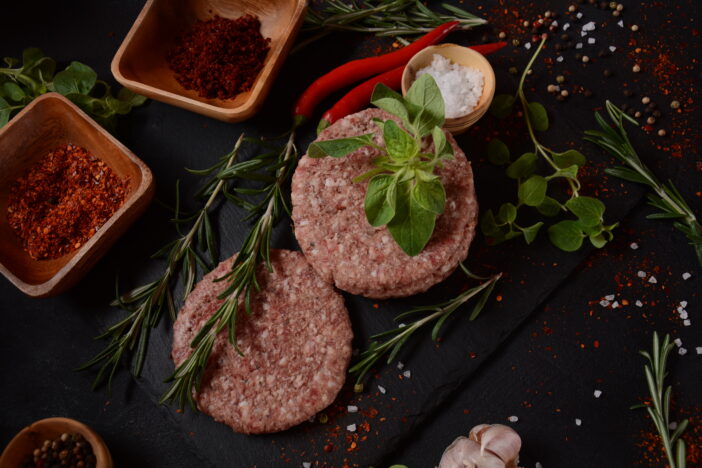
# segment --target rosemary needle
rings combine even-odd
[[[666,219],[675,220],[672,225],[687,237],[694,250],[701,268],[702,266],[702,226],[690,207],[671,181],[666,184],[660,182],[650,169],[641,161],[629,139],[624,126],[624,120],[636,125],[639,123],[609,101],[606,101],[606,109],[611,122],[607,122],[598,112],[594,115],[601,130],[591,130],[585,132],[585,139],[601,147],[614,156],[627,167],[620,166],[606,169],[606,173],[628,181],[646,185],[653,190],[648,195],[649,204],[660,211],[649,215],[648,219]]]
[[[652,420],[660,436],[668,461],[670,468],[686,468],[686,450],[685,443],[681,437],[689,423],[688,419],[683,420],[672,429],[669,415],[672,386],[664,387],[664,380],[667,374],[666,369],[667,358],[674,345],[670,340],[670,336],[666,334],[661,345],[657,332],[654,332],[652,349],[651,353],[644,351],[639,351],[648,361],[644,368],[649,392],[652,400],[652,405],[637,405],[631,409],[645,407]]]
[[[95,366],[100,366],[92,388],[98,387],[106,378],[109,389],[113,377],[124,357],[132,361],[132,374],[138,377],[141,373],[146,355],[150,330],[158,325],[166,305],[173,320],[176,314],[172,290],[174,280],[182,270],[184,281],[184,299],[192,289],[196,278],[198,265],[205,270],[209,269],[197,251],[197,245],[208,251],[213,263],[216,258],[214,236],[209,218],[209,212],[221,192],[225,189],[226,180],[218,180],[213,186],[206,201],[199,212],[188,218],[180,218],[179,207],[179,196],[177,195],[174,222],[178,225],[189,221],[193,224],[188,232],[165,246],[153,255],[152,258],[167,257],[166,268],[157,280],[138,287],[120,296],[117,285],[117,298],[112,304],[131,312],[126,317],[111,326],[96,339],[110,339],[106,347],[94,357],[78,369],[83,370]],[[224,167],[232,167],[245,136],[241,135],[232,151],[223,157]]]
[[[161,398],[161,403],[176,402],[181,409],[188,402],[192,409],[196,409],[192,392],[198,389],[216,339],[220,333],[226,330],[231,344],[239,351],[236,339],[236,325],[241,301],[247,313],[251,314],[251,300],[254,293],[260,289],[256,276],[257,267],[263,262],[270,270],[270,244],[273,227],[283,212],[289,212],[284,189],[294,169],[298,156],[294,143],[295,134],[291,131],[287,143],[276,152],[268,152],[251,159],[252,164],[239,163],[238,170],[236,165],[221,170],[216,177],[222,181],[237,177],[266,181],[266,185],[260,189],[237,189],[241,194],[263,194],[262,198],[256,205],[246,201],[235,193],[229,193],[230,200],[247,208],[249,212],[248,219],[255,219],[252,227],[235,259],[229,272],[217,281],[226,281],[226,287],[219,297],[223,301],[217,310],[197,333],[191,344],[193,351],[175,370],[167,380],[171,385]]]
[[[349,373],[356,376],[355,391],[359,392],[363,391],[363,380],[368,371],[384,356],[388,353],[387,364],[393,362],[402,347],[415,332],[429,323],[435,322],[431,336],[436,341],[444,322],[462,305],[482,292],[481,296],[472,311],[469,320],[475,320],[484,307],[496,283],[501,278],[502,272],[487,278],[479,277],[471,273],[462,263],[461,268],[469,278],[484,280],[482,284],[472,288],[447,301],[434,305],[416,307],[395,317],[395,322],[411,317],[421,317],[407,324],[402,324],[398,327],[373,335],[369,348],[361,353],[356,363],[349,369]]]

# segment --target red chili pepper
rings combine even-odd
[[[369,104],[373,91],[378,83],[382,83],[392,89],[399,90],[401,86],[401,79],[405,66],[405,64],[394,69],[376,76],[355,87],[344,96],[331,108],[322,117],[317,128],[317,132],[319,133],[331,124],[346,116],[361,110]],[[487,55],[501,49],[506,46],[506,42],[493,43],[470,46],[470,48],[484,55]]]
[[[294,126],[298,126],[311,117],[313,111],[320,101],[334,92],[358,81],[387,71],[406,64],[418,51],[443,40],[448,34],[459,26],[459,21],[452,21],[441,25],[414,42],[394,52],[378,56],[355,60],[340,66],[317,79],[305,90],[296,103],[294,110]]]

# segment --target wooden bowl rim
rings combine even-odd
[[[452,43],[445,43],[426,47],[415,54],[410,60],[404,70],[401,82],[402,94],[406,95],[407,91],[411,85],[412,79],[411,74],[416,73],[415,64],[421,56],[438,54],[443,55],[441,52],[446,49],[457,48],[464,54],[471,55],[473,59],[481,62],[488,73],[484,77],[483,95],[481,95],[481,100],[487,91],[488,95],[483,103],[477,106],[469,113],[461,117],[445,119],[444,128],[453,134],[458,134],[463,132],[476,123],[488,110],[493,100],[496,86],[496,80],[493,68],[485,56],[478,52],[467,47]]]
[[[61,282],[84,257],[95,253],[93,248],[97,242],[109,232],[133,206],[145,196],[153,196],[153,175],[147,165],[118,140],[98,124],[77,106],[61,94],[50,92],[36,98],[16,115],[0,130],[0,138],[37,107],[41,102],[49,100],[56,100],[89,124],[104,138],[108,140],[119,149],[119,155],[127,158],[138,167],[141,174],[141,182],[121,206],[86,243],[82,245],[71,259],[64,265],[50,278],[42,283],[36,284],[28,283],[23,280],[0,261],[0,272],[19,289],[26,294],[33,297],[43,297],[51,294],[56,286]]]
[[[20,430],[11,440],[0,455],[0,468],[10,468],[7,464],[11,453],[22,441],[27,436],[33,432],[40,432],[42,427],[53,426],[60,426],[62,432],[76,432],[81,434],[90,443],[97,460],[96,468],[113,468],[113,461],[108,448],[101,436],[91,428],[82,422],[70,418],[60,417],[52,417],[36,421]]]
[[[294,0],[296,3],[295,8],[285,31],[287,38],[279,43],[275,49],[271,49],[263,67],[255,81],[248,99],[237,107],[228,108],[211,104],[202,100],[169,91],[138,81],[126,78],[120,70],[122,59],[133,38],[143,23],[144,18],[154,6],[157,0],[148,0],[133,24],[112,60],[111,65],[111,71],[116,80],[125,87],[156,100],[180,107],[198,109],[217,115],[231,122],[244,120],[253,114],[263,99],[269,90],[265,89],[267,81],[275,78],[275,74],[271,73],[279,62],[283,61],[288,54],[284,53],[289,36],[293,34],[296,24],[303,15],[309,0]]]

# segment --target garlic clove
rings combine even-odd
[[[494,454],[489,452],[481,453],[480,445],[476,442],[465,437],[460,436],[444,451],[438,468],[505,468],[505,464],[499,457]]]
[[[480,425],[473,428],[470,433],[470,439],[479,444],[481,453],[493,453],[503,461],[507,467],[514,467],[518,461],[519,452],[521,447],[521,440],[518,434],[509,426],[499,425]]]

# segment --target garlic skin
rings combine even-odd
[[[517,468],[519,451],[521,447],[521,440],[518,434],[508,426],[483,424],[475,427],[471,430],[468,438],[462,436],[457,438],[444,452],[438,468]]]

